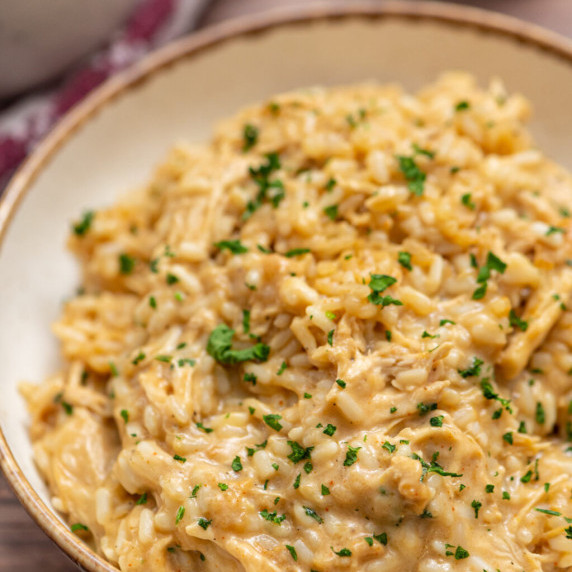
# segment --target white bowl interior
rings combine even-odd
[[[532,128],[539,144],[550,156],[572,168],[572,115],[569,111],[569,97],[572,92],[572,66],[566,61],[513,38],[437,22],[396,19],[352,18],[276,28],[261,34],[233,39],[169,66],[105,106],[65,142],[31,186],[9,228],[0,252],[0,423],[12,451],[26,477],[47,503],[49,496],[33,464],[25,406],[16,388],[20,380],[40,381],[59,366],[58,347],[49,327],[60,312],[61,301],[78,286],[75,263],[63,247],[70,223],[85,208],[97,208],[110,203],[119,193],[146,180],[152,169],[176,140],[196,141],[207,140],[213,124],[244,106],[282,91],[319,84],[332,85],[373,79],[382,82],[400,82],[412,90],[433,79],[447,69],[467,69],[485,83],[493,76],[501,76],[509,89],[524,92],[536,107]]]

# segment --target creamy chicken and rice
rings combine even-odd
[[[37,463],[49,486],[55,507],[66,515],[72,529],[123,571],[448,571],[572,571],[572,313],[567,307],[572,285],[570,224],[572,177],[535,148],[524,125],[530,108],[523,96],[507,94],[498,80],[483,91],[465,74],[448,74],[413,97],[397,87],[370,85],[291,92],[244,111],[221,126],[210,146],[177,145],[146,187],[121,199],[109,209],[87,213],[74,225],[70,245],[84,270],[82,291],[67,303],[55,328],[66,361],[62,371],[39,386],[24,384]]]

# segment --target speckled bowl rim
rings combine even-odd
[[[280,8],[260,15],[249,15],[224,22],[183,38],[151,54],[121,73],[108,80],[62,118],[57,125],[15,173],[0,200],[0,248],[10,222],[17,212],[19,204],[39,174],[57,153],[59,149],[106,105],[149,80],[157,73],[188,58],[195,57],[234,38],[263,34],[278,27],[306,26],[318,21],[368,19],[380,20],[387,19],[432,22],[448,26],[454,26],[503,37],[539,50],[570,64],[572,72],[572,41],[555,33],[511,17],[475,8],[429,1],[413,2],[406,0],[390,0],[382,2],[371,0],[342,5],[334,5],[323,2],[303,7]],[[17,497],[38,525],[76,564],[89,572],[118,572],[116,568],[94,552],[62,523],[41,499],[19,468],[0,426],[0,466]]]

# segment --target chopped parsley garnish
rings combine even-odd
[[[334,320],[337,318],[336,314],[330,311],[326,311],[325,314],[325,315],[328,319],[333,321]]]
[[[408,182],[408,187],[411,192],[417,196],[421,196],[424,191],[424,185],[426,178],[426,174],[422,171],[419,168],[415,161],[414,157],[402,156],[397,156],[399,163],[399,168]]]
[[[213,245],[220,250],[225,250],[225,249],[229,251],[233,254],[242,254],[248,252],[248,248],[242,244],[240,240],[228,240],[224,241],[219,241]]]
[[[561,513],[557,511],[546,509],[539,508],[535,508],[535,511],[552,516],[561,516]]]
[[[328,424],[326,428],[323,431],[323,433],[329,436],[333,436],[336,431],[337,427],[331,424]]]
[[[398,261],[401,266],[410,271],[412,270],[411,259],[411,254],[408,252],[404,251],[400,251],[398,254]]]
[[[378,305],[382,304],[382,297],[378,296],[383,292],[389,287],[396,283],[397,279],[391,276],[378,274],[370,274],[370,278],[369,287],[372,291],[372,293],[368,295],[368,300],[374,304]]]
[[[129,413],[126,409],[122,409],[120,413],[121,416],[126,424],[129,422]]]
[[[434,339],[440,337],[439,334],[437,334],[433,335],[426,331],[423,331],[422,335],[422,339],[428,338],[430,339]]]
[[[244,138],[243,152],[249,151],[252,147],[256,145],[258,139],[259,133],[258,128],[251,124],[246,124],[243,129],[243,140]]]
[[[336,384],[343,389],[346,388],[347,384],[344,380],[340,379],[336,379]]]
[[[212,520],[208,520],[202,517],[200,519],[199,517],[197,524],[202,528],[206,531],[211,524],[212,522]]]
[[[333,221],[337,220],[338,214],[338,205],[334,204],[335,205],[331,205],[324,208],[323,211],[328,218]]]
[[[298,489],[300,485],[301,478],[301,474],[298,474],[293,484],[293,488],[296,489]]]
[[[468,368],[464,370],[458,370],[458,373],[464,378],[480,375],[481,371],[481,367],[484,363],[484,361],[474,356],[472,365]]]
[[[434,410],[438,407],[437,403],[433,403],[427,404],[421,402],[416,405],[419,412],[419,415],[422,416],[426,415],[429,411],[433,411]]]
[[[323,518],[322,518],[312,509],[306,506],[302,506],[306,514],[307,515],[315,520],[320,524],[324,523]]]
[[[507,410],[510,413],[512,413],[512,409],[510,406],[511,400],[505,399],[500,397],[498,393],[494,392],[493,387],[488,378],[483,378],[481,381],[481,387],[484,397],[488,400],[495,400],[499,402],[503,408]]]
[[[243,328],[244,333],[247,334],[250,332],[250,320],[251,314],[250,310],[243,309],[242,314],[243,312],[243,318],[242,322]]]
[[[490,494],[491,493],[495,492],[494,491],[495,486],[492,484],[487,484],[485,487],[485,492]]]
[[[485,296],[487,289],[487,281],[490,277],[493,270],[494,270],[501,274],[505,272],[507,265],[493,253],[490,250],[487,255],[487,259],[485,265],[480,268],[476,279],[480,286],[474,292],[472,298],[476,300],[481,299]]]
[[[167,273],[166,276],[166,282],[168,285],[172,285],[178,282],[179,282],[179,278],[175,275],[171,273]]]
[[[524,332],[527,330],[528,326],[528,322],[519,318],[516,314],[512,308],[509,313],[509,321],[510,325],[514,327],[519,329]]]
[[[298,443],[294,441],[288,440],[287,444],[291,447],[292,451],[287,457],[295,464],[305,459],[310,459],[310,454],[314,447],[305,448]]]
[[[387,533],[384,532],[377,535],[375,535],[374,533],[373,538],[381,544],[383,545],[387,545],[388,541]]]
[[[83,236],[90,230],[93,219],[95,215],[94,211],[86,211],[82,216],[79,222],[72,225],[73,232],[78,236]]]
[[[414,153],[420,155],[424,155],[430,159],[434,159],[435,155],[435,152],[422,148],[416,143],[413,143],[412,146]]]
[[[240,362],[249,361],[254,361],[263,362],[267,361],[270,350],[269,346],[260,342],[249,348],[238,350],[232,349],[232,341],[235,331],[224,324],[220,324],[211,332],[207,345],[207,351],[217,362],[227,365],[233,365]]]
[[[170,363],[172,360],[172,356],[168,355],[159,355],[155,357],[155,360],[161,362],[166,363]]]
[[[546,231],[545,235],[547,236],[551,236],[552,234],[561,233],[565,233],[565,229],[560,227],[552,226],[551,225],[547,231]]]
[[[434,427],[442,427],[443,423],[444,416],[443,415],[439,415],[439,416],[432,417],[430,420],[430,425]]]
[[[457,546],[454,554],[454,558],[457,560],[468,558],[470,555],[468,551],[460,546]]]
[[[204,426],[202,422],[197,422],[196,424],[197,428],[205,433],[210,433],[214,431],[212,428],[206,427]]]
[[[508,491],[503,491],[502,494],[502,499],[505,500],[510,500],[510,493],[506,492]]]
[[[155,297],[154,296],[150,296],[149,299],[149,305],[152,309],[156,309],[157,307],[157,302]]]
[[[470,104],[468,101],[464,100],[460,101],[455,105],[455,111],[462,111],[467,110],[470,108]]]
[[[543,405],[541,402],[537,402],[536,405],[535,418],[537,423],[540,424],[544,424],[545,422],[545,413]]]
[[[439,323],[439,327],[442,327],[448,324],[455,325],[456,325],[456,322],[453,321],[448,319],[441,319]]]
[[[175,525],[178,525],[184,516],[185,512],[185,507],[181,506],[180,506],[176,514]]]
[[[243,468],[240,457],[236,456],[233,460],[231,466],[231,467],[235,472],[239,472],[243,470]]]
[[[321,492],[322,496],[325,496],[330,495],[330,491],[328,487],[326,485],[322,484],[321,487]]]
[[[254,373],[248,372],[244,374],[243,379],[244,381],[252,383],[254,385],[256,385],[257,379],[256,375]]]
[[[385,441],[382,446],[382,448],[387,450],[389,453],[393,453],[396,449],[396,446],[392,444],[387,441]]]
[[[289,552],[294,561],[297,561],[298,559],[297,553],[296,550],[293,546],[289,545],[285,545],[286,548]]]
[[[279,376],[283,374],[283,373],[287,368],[288,367],[286,362],[284,361],[283,361],[276,373],[277,376]]]
[[[476,205],[471,199],[471,193],[467,193],[463,195],[462,194],[461,200],[462,204],[473,211],[476,207]]]
[[[283,426],[280,424],[279,420],[282,419],[282,416],[278,414],[269,414],[263,416],[263,419],[266,424],[273,429],[277,431],[281,430]]]
[[[137,365],[146,358],[146,354],[142,352],[138,352],[140,353],[132,360],[133,365]]]
[[[78,532],[80,531],[85,532],[89,531],[89,528],[85,525],[81,523],[75,523],[70,526],[70,530],[73,532]]]
[[[445,471],[441,465],[435,461],[438,454],[434,454],[433,458],[430,463],[429,463],[422,459],[418,454],[414,453],[410,456],[414,459],[417,460],[421,463],[423,470],[421,480],[423,480],[425,476],[428,472],[433,472],[442,476],[458,477],[462,477],[464,475]]]
[[[335,329],[333,329],[329,331],[327,335],[327,341],[328,345],[333,346],[333,338],[335,331]]]
[[[132,273],[134,269],[135,265],[135,259],[131,256],[127,254],[123,253],[119,255],[119,269],[120,273],[124,275],[128,275]]]
[[[503,440],[512,445],[513,443],[513,432],[508,432],[504,434],[503,433],[502,439],[503,437]]]
[[[307,461],[304,465],[303,467],[304,471],[308,474],[313,470],[313,466],[311,462],[309,461]]]
[[[182,358],[177,361],[177,363],[179,367],[183,367],[185,365],[190,365],[188,366],[193,367],[196,365],[196,361],[194,359],[186,358]]]
[[[285,514],[278,516],[276,511],[270,512],[266,509],[264,509],[258,513],[264,519],[277,525],[281,525],[281,524],[286,518]]]
[[[392,332],[390,330],[386,330],[385,333],[386,340],[389,342],[391,342],[392,338]]]
[[[176,453],[173,457],[173,459],[182,463],[184,463],[188,460],[186,458],[181,456],[177,454]]]
[[[303,395],[304,399],[311,399],[312,397],[312,395],[306,392]]]
[[[281,164],[277,153],[270,153],[266,155],[266,163],[264,163],[257,169],[250,167],[249,173],[254,182],[258,185],[259,189],[256,198],[248,202],[245,212],[243,214],[243,219],[247,220],[257,209],[261,207],[264,201],[269,198],[275,208],[279,206],[279,204],[285,195],[283,185],[280,180],[276,180],[270,181],[269,178],[273,171],[280,169]],[[279,189],[273,196],[268,198],[268,191],[271,189]]]
[[[296,248],[288,251],[285,254],[286,257],[290,258],[302,255],[311,252],[309,248]]]
[[[474,509],[475,513],[475,520],[476,518],[477,520],[479,511],[482,506],[482,503],[476,500],[473,500],[471,504],[471,507]]]
[[[351,557],[352,555],[352,553],[350,549],[346,548],[342,548],[341,550],[337,551],[334,550],[332,546],[331,548],[332,550],[337,556],[342,557]]]
[[[348,446],[348,451],[346,452],[346,456],[343,465],[346,466],[350,466],[354,464],[358,459],[358,451],[362,448],[360,447],[353,447],[349,445]]]
[[[530,482],[531,478],[532,478],[533,472],[532,470],[528,470],[526,474],[520,478],[520,480],[522,483],[526,483]]]
[[[224,492],[224,491],[228,490],[229,487],[228,484],[224,483],[218,483],[218,486],[220,490]]]
[[[146,492],[142,494],[136,502],[135,504],[138,505],[143,505],[147,503],[148,497]]]
[[[329,192],[331,192],[337,183],[336,179],[332,178],[330,178],[325,185],[325,190]]]

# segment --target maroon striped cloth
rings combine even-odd
[[[117,32],[104,49],[92,55],[85,64],[67,75],[56,87],[26,96],[0,111],[0,193],[17,167],[63,114],[109,77],[139,59],[151,50],[190,30],[194,27],[207,0],[142,0],[123,28]]]

